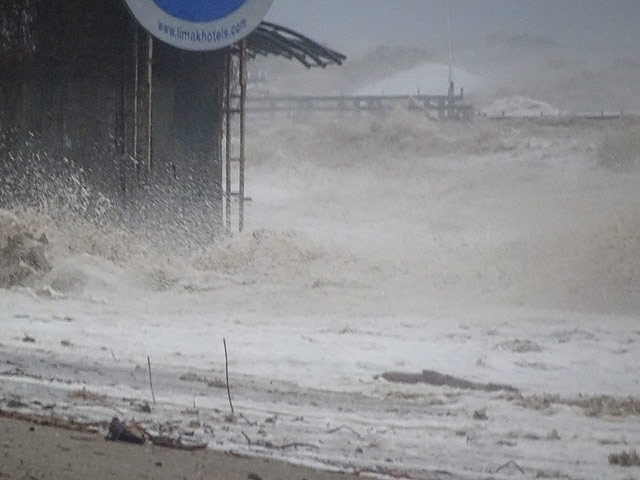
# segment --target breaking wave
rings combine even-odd
[[[47,236],[43,233],[38,232],[38,228],[20,220],[14,215],[9,212],[0,210],[0,288],[5,288],[23,284],[33,277],[43,274],[51,269],[50,265],[45,255],[45,249],[48,243]]]
[[[300,310],[387,314],[424,312],[433,306],[495,304],[616,313],[640,312],[640,227],[636,169],[602,168],[602,157],[616,128],[596,133],[590,125],[546,125],[534,122],[492,123],[485,119],[471,124],[439,123],[401,111],[380,119],[372,117],[270,121],[251,136],[247,190],[255,199],[247,205],[247,233],[212,238],[168,215],[137,214],[133,220],[122,213],[122,209],[88,187],[78,176],[41,183],[39,202],[11,206],[0,214],[0,287],[25,286],[43,294],[110,302],[137,299],[146,295],[186,295],[190,298],[285,311]]]
[[[330,275],[338,285],[358,280],[349,273],[349,266],[356,266],[357,262],[349,253],[315,244],[303,234],[290,231],[280,232],[262,229],[204,243],[188,238],[178,238],[169,243],[166,237],[153,240],[118,227],[93,224],[89,221],[77,219],[71,224],[60,225],[47,217],[32,211],[12,212],[0,209],[0,287],[26,286],[47,294],[102,299],[125,298],[142,291],[200,291],[217,290],[229,285],[254,285],[303,284],[310,288],[325,281],[328,269],[339,264],[346,270],[343,276],[338,271]]]

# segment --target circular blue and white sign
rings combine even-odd
[[[130,10],[142,26],[157,38],[178,48],[190,50],[213,50],[225,47],[242,39],[255,29],[264,18],[274,0],[125,0]]]

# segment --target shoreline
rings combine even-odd
[[[347,480],[361,477],[352,474],[327,471],[295,465],[281,460],[247,456],[207,449],[198,451],[187,451],[155,446],[148,442],[142,445],[108,441],[99,433],[80,428],[83,424],[69,423],[66,427],[63,421],[54,421],[55,425],[46,425],[47,419],[39,416],[30,421],[25,418],[16,418],[24,415],[3,411],[0,415],[0,478],[61,479],[75,480],[121,478],[185,479],[266,480]]]

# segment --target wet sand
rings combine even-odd
[[[21,420],[0,418],[0,479],[39,479],[94,480],[115,478],[122,479],[131,478],[160,480],[164,479],[285,480],[346,480],[360,477],[297,466],[271,459],[242,457],[231,454],[208,450],[204,451],[188,452],[153,446],[149,443],[141,446],[107,441],[100,435],[37,425]]]

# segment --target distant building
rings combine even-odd
[[[182,50],[153,39],[133,18],[121,0],[4,0],[0,9],[0,147],[0,201],[6,203],[18,196],[28,201],[33,185],[28,175],[52,175],[68,168],[84,170],[88,182],[114,197],[136,202],[147,202],[154,192],[170,193],[168,203],[205,203],[213,225],[223,225],[225,192],[223,173],[227,150],[224,140],[225,125],[242,107],[233,88],[238,81],[241,51],[247,56],[274,54],[298,60],[306,66],[340,64],[345,57],[287,29],[264,22],[241,43],[218,50],[202,52]],[[21,175],[24,181],[15,183]]]

